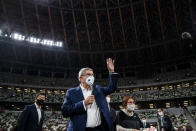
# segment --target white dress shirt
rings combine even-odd
[[[87,112],[87,118],[86,127],[96,127],[102,124],[101,123],[100,111],[96,103],[96,101],[92,102],[94,103],[87,106],[86,107],[83,100],[83,105],[85,109]],[[92,88],[89,88],[88,90],[80,85],[80,87],[81,87],[84,98],[85,100],[88,96],[92,95]]]
[[[41,118],[41,107],[39,107],[36,103],[35,101],[36,110],[37,108],[38,118],[38,124],[40,122]]]

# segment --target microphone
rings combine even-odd
[[[92,86],[92,90],[91,94],[92,96],[96,88],[93,84]],[[90,109],[91,108],[93,103],[90,105]],[[94,100],[95,102],[95,99]]]
[[[92,92],[91,94],[92,96],[96,88],[93,84],[92,87]]]

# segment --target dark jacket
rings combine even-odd
[[[145,125],[142,121],[143,128],[150,128],[150,124],[146,122]]]
[[[116,131],[116,116],[117,118],[116,113],[115,109],[114,109],[110,107],[110,113],[112,124],[112,131]]]
[[[67,129],[67,131],[85,131],[86,129],[87,113],[84,108],[83,103],[84,97],[80,86],[76,87],[78,88],[73,88],[68,90],[66,93],[64,102],[62,106],[62,113],[64,117],[70,117],[69,123]],[[106,95],[108,95],[114,92],[117,88],[117,84],[118,74],[110,74],[109,77],[110,81],[108,87],[104,87],[96,86],[95,90],[93,92],[94,97],[95,95],[95,99],[96,103],[100,110],[101,116],[101,125],[103,130],[101,131],[111,131],[111,129],[112,127],[110,114],[108,106],[106,99]]]
[[[38,114],[35,104],[31,104],[33,105],[29,105],[25,106],[24,110],[23,111],[20,115],[16,126],[14,130],[17,131],[42,131],[42,127],[44,118],[44,112],[45,111],[41,110],[41,118],[39,123],[38,120]]]
[[[169,117],[170,116],[164,115],[161,119],[161,117],[158,118],[158,122],[160,130],[161,130],[163,127],[164,131],[173,131],[173,128],[172,123]]]
[[[122,126],[123,128],[134,129],[141,130],[139,129],[143,127],[142,123],[140,119],[136,113],[133,114],[133,116],[129,116],[122,111],[120,111],[117,116],[116,123],[118,125]]]

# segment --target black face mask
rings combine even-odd
[[[37,105],[43,105],[44,104],[44,100],[41,99],[37,99],[37,103],[36,101]]]

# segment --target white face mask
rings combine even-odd
[[[111,98],[107,97],[106,98],[107,103],[110,103],[110,99]]]
[[[133,105],[127,105],[127,110],[132,111],[134,111],[135,107],[135,104],[131,104]]]
[[[86,84],[90,86],[92,86],[94,83],[94,78],[95,80],[94,76],[89,76],[86,80]]]
[[[142,120],[143,123],[146,123],[146,120]]]
[[[159,116],[163,116],[163,112],[158,112]]]

